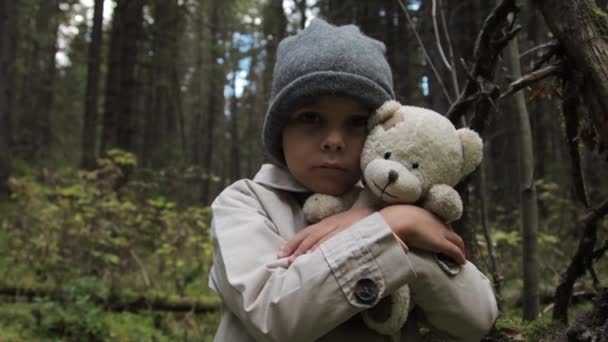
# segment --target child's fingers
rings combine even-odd
[[[448,231],[446,235],[447,240],[451,242],[457,246],[462,252],[463,254],[465,251],[465,247],[463,239],[457,234],[456,233],[452,231]]]
[[[446,243],[443,247],[441,253],[445,254],[450,257],[454,260],[459,264],[462,265],[466,263],[466,259],[464,253],[460,248],[460,247],[453,243],[449,241],[446,241]]]
[[[298,247],[312,232],[312,227],[307,227],[309,228],[304,229],[299,232],[292,238],[283,245],[280,249],[277,256],[280,258],[291,255]]]
[[[321,235],[317,233],[314,233],[309,235],[301,242],[297,248],[289,258],[288,261],[291,264],[296,258],[312,249],[310,248],[315,245],[321,238]]]
[[[310,250],[313,251],[317,249],[320,245],[321,244],[335,235],[341,231],[342,230],[335,230],[328,234],[323,237],[316,242],[315,245],[312,246]]]

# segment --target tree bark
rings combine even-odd
[[[14,0],[0,0],[0,197],[6,197],[9,193],[9,188],[7,182],[11,172],[9,153],[12,133],[11,126],[11,119],[15,71],[16,53],[17,19],[17,7]]]
[[[538,244],[537,240],[538,222],[538,215],[537,200],[534,176],[534,158],[532,137],[528,112],[523,92],[520,91],[514,94],[517,114],[513,117],[517,120],[518,130],[518,142],[520,162],[518,163],[520,167],[520,208],[522,239],[523,285],[523,320],[535,320],[539,313],[539,298],[538,290],[539,286],[538,267]],[[508,45],[508,59],[512,77],[516,79],[521,77],[521,68],[519,60],[519,50],[518,43],[515,38]]]
[[[91,41],[89,46],[87,66],[87,79],[85,99],[85,110],[83,123],[82,144],[81,167],[85,169],[93,169],[96,164],[96,147],[97,135],[98,113],[98,93],[101,52],[102,38],[103,10],[104,0],[95,0],[94,5],[93,27],[92,28]]]
[[[600,151],[604,151],[608,146],[608,15],[592,0],[534,0],[544,17],[546,23],[563,48],[575,75],[575,81],[590,112],[591,119],[594,125],[597,136],[597,141]]]

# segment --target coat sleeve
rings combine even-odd
[[[439,267],[433,257],[429,253],[417,252],[409,256],[418,274],[417,280],[410,283],[412,299],[423,312],[429,324],[438,331],[446,335],[447,339],[458,341],[478,341],[490,330],[498,316],[496,301],[489,281],[486,276],[471,263],[467,262],[458,274],[454,276],[448,274]]]
[[[303,255],[287,268],[277,266],[277,252],[285,240],[268,217],[267,212],[248,183],[238,182],[223,192],[213,204],[212,237],[215,249],[213,269],[210,278],[212,285],[217,291],[226,307],[241,320],[250,335],[259,341],[310,341],[318,339],[360,311],[376,304],[380,299],[416,277],[400,244],[379,214],[373,214],[328,240],[313,252]]]

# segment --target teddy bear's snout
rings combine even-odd
[[[388,185],[394,183],[399,177],[399,176],[398,172],[394,170],[390,170],[388,174],[387,186]]]

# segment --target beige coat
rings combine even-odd
[[[298,231],[307,226],[296,194],[308,191],[293,179],[289,173],[273,165],[264,165],[253,180],[240,180],[223,191],[213,203],[212,237],[215,249],[214,262],[209,278],[210,286],[222,297],[223,304],[220,323],[215,340],[232,342],[251,341],[363,341],[367,342],[388,341],[387,337],[368,329],[357,313],[376,304],[379,300],[404,284],[409,284],[417,310],[423,312],[429,324],[453,340],[466,341],[478,341],[491,327],[497,316],[497,307],[488,279],[469,262],[457,276],[451,276],[445,273],[427,253],[410,251],[406,253],[382,217],[376,212],[328,240],[313,252],[300,257],[288,268],[286,258],[276,259],[279,248]],[[402,333],[402,341],[418,341],[413,326],[416,315],[412,315]]]

